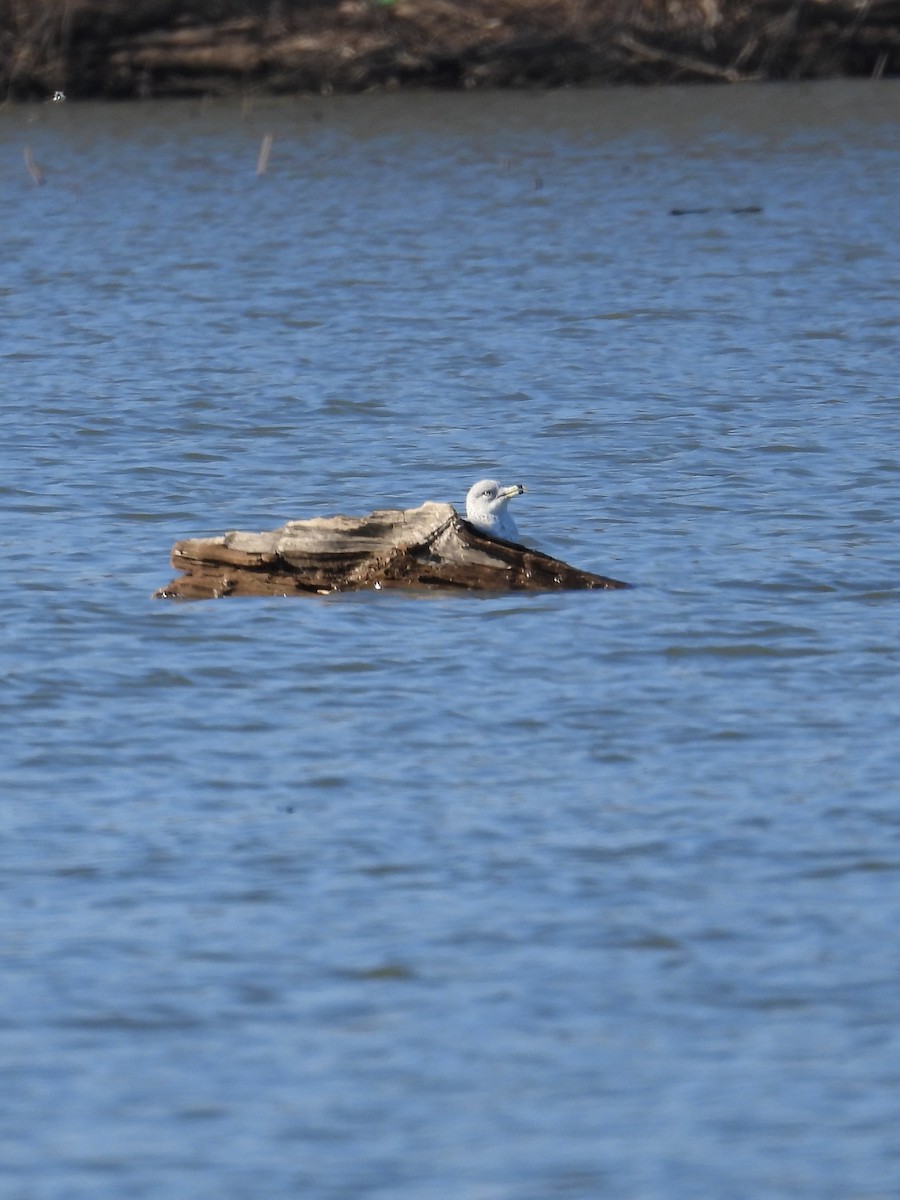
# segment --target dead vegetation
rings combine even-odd
[[[900,74],[900,0],[265,0],[0,0],[0,86],[9,98],[46,98],[58,89],[73,97],[133,97],[223,94],[261,90],[271,92],[329,92],[421,86],[457,88],[759,79],[808,79],[843,75],[876,76]]]

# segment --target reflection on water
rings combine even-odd
[[[897,86],[882,84],[524,95],[394,96],[216,105],[48,106],[0,113],[6,228],[4,263],[4,681],[4,1061],[17,1101],[0,1121],[6,1189],[12,1196],[423,1197],[886,1197],[898,1191],[894,931],[898,919],[897,588]],[[273,527],[292,517],[463,498],[472,480],[493,474],[527,483],[516,514],[522,539],[592,570],[639,582],[633,592],[502,598],[379,595],[179,606],[150,601],[176,537]],[[272,134],[267,173],[256,178],[259,149]],[[37,187],[22,158],[26,145],[45,182]]]

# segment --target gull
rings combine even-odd
[[[469,489],[466,499],[466,519],[479,531],[493,537],[499,537],[509,541],[517,541],[519,536],[515,522],[507,510],[508,503],[511,498],[525,492],[525,488],[521,483],[503,488],[497,480],[485,479],[476,483]]]

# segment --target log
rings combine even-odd
[[[155,593],[155,598],[208,599],[230,596],[319,595],[366,589],[405,589],[492,592],[628,588],[624,582],[583,571],[533,549],[481,533],[446,503],[428,502],[417,508],[377,510],[365,516],[337,516],[290,521],[272,532],[232,531],[215,537],[181,540],[174,545],[171,562],[183,574]]]

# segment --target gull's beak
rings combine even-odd
[[[516,484],[502,489],[499,496],[504,499],[510,499],[518,495],[523,494],[526,490],[523,484]]]

